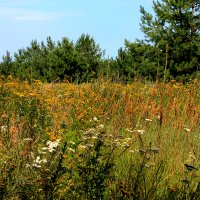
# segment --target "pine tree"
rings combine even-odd
[[[6,55],[2,57],[2,63],[0,65],[0,73],[6,76],[10,75],[11,73],[12,75],[12,67],[13,63],[12,58],[9,51],[6,51]]]
[[[159,1],[153,1],[153,8],[155,12],[155,17],[151,14],[146,11],[142,6],[140,10],[142,14],[141,21],[141,29],[145,34],[146,38],[146,42],[154,45],[158,50],[158,52],[161,52],[161,64],[165,69],[165,79],[168,72],[174,77],[185,79],[189,77],[195,76],[198,72],[200,68],[200,0],[161,0]]]
[[[156,48],[148,44],[146,44],[142,41],[138,40],[134,42],[130,42],[127,40],[125,40],[125,48],[120,48],[118,52],[117,63],[116,69],[117,68],[122,81],[124,82],[131,81],[136,78],[136,79],[142,77],[149,80],[154,80],[160,76],[160,73],[158,69],[159,67],[158,62],[155,62],[155,54]]]
[[[99,44],[96,43],[93,37],[92,37],[88,34],[82,34],[78,39],[75,44],[75,47],[77,55],[76,59],[78,63],[81,81],[88,81],[93,78],[96,78],[100,65],[101,60],[104,55],[104,51],[100,48]]]
[[[65,37],[60,41],[58,41],[56,46],[54,48],[49,54],[48,57],[48,63],[49,71],[51,71],[51,75],[50,80],[53,81],[67,79],[73,81],[75,72],[75,69],[77,65],[75,58],[75,50],[74,45],[72,41]]]

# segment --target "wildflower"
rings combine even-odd
[[[90,144],[85,144],[89,147],[94,147],[94,145]]]
[[[37,156],[32,165],[34,167],[41,168],[41,164],[43,163],[47,163],[47,160],[45,159],[41,159],[40,156]],[[28,163],[26,166],[29,167]]]
[[[43,163],[47,163],[47,160],[45,159],[42,160]]]
[[[95,121],[98,121],[97,117],[93,117],[94,122]]]
[[[145,121],[149,122],[153,122],[152,121],[151,119],[145,119]]]
[[[30,168],[29,167],[31,168],[32,167],[28,164],[26,164],[26,168]]]
[[[37,156],[35,162],[36,163],[40,164],[42,161],[40,160],[40,156]]]
[[[42,159],[41,161],[40,156],[37,156],[35,161],[33,162],[32,166],[34,167],[41,168],[40,162],[41,163],[42,163]]]
[[[48,146],[48,149],[51,154],[53,152],[57,150],[54,149],[57,148],[60,142],[60,139],[56,139],[58,140],[51,142],[53,141],[47,141],[46,145]]]
[[[78,148],[79,149],[86,149],[87,147],[83,145],[79,145]]]
[[[33,167],[41,168],[41,165],[39,165],[36,163],[32,164]]]
[[[146,131],[144,130],[133,130],[136,132],[140,134],[142,134]]]
[[[97,128],[103,129],[104,127],[103,123],[102,125],[101,123]]]
[[[31,138],[24,138],[23,141],[33,141],[33,139]]]
[[[24,94],[23,93],[15,92],[14,93],[14,94],[20,97],[24,97]]]
[[[8,127],[5,125],[3,126],[1,126],[0,129],[2,132],[6,132]]]
[[[184,130],[188,131],[186,132],[191,132],[191,130],[190,129],[185,127]]]
[[[34,93],[29,93],[29,95],[33,97],[37,95]]]
[[[86,135],[90,136],[90,135],[94,134],[95,130],[96,129],[92,128],[90,129],[84,133],[82,134]]]

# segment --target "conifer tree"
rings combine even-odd
[[[0,65],[0,73],[6,76],[10,74],[11,74],[13,61],[12,62],[12,58],[9,51],[6,51],[6,56],[5,54],[2,58],[2,63]]]
[[[78,39],[75,44],[75,47],[77,55],[76,59],[78,63],[81,81],[88,81],[93,78],[96,78],[102,58],[104,55],[104,51],[100,48],[99,44],[96,43],[93,37],[92,37],[88,34],[82,34]]]
[[[153,8],[155,12],[155,17],[151,14],[146,11],[142,6],[140,10],[142,14],[141,21],[141,29],[144,33],[146,37],[146,42],[153,44],[157,48],[160,53],[161,57],[161,64],[165,70],[165,76],[168,72],[172,75],[170,76],[186,79],[189,77],[195,76],[198,72],[200,68],[200,0],[159,0],[153,2]]]

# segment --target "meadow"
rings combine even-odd
[[[113,83],[105,80],[98,80],[93,83],[73,84],[67,82],[46,84],[36,80],[31,84],[14,79],[10,76],[0,78],[0,199],[12,200],[27,199],[58,199],[62,200],[73,199],[108,199],[112,200],[125,199],[151,200],[156,199],[199,199],[200,193],[200,91],[200,84],[197,80],[184,84],[174,81],[167,83],[143,83],[137,80],[130,84]]]

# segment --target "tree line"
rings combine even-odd
[[[138,40],[131,42],[125,39],[124,48],[119,48],[117,58],[105,58],[105,53],[95,41],[89,34],[82,34],[75,43],[67,38],[62,38],[62,40],[57,42],[52,41],[51,37],[47,37],[47,41],[39,43],[37,40],[33,40],[27,48],[20,49],[15,53],[13,59],[7,50],[0,65],[0,74],[7,76],[11,75],[20,79],[30,81],[37,79],[47,82],[67,80],[73,82],[86,82],[94,80],[100,77],[108,77],[114,81],[119,81],[126,82],[131,81],[136,78],[141,78],[149,80],[162,80],[167,81],[171,79],[176,79],[180,81],[187,81],[195,78],[200,80],[200,4],[199,0],[158,0],[153,2],[154,15],[146,11],[144,7],[140,7],[141,17],[140,27],[146,37],[142,40]]]

